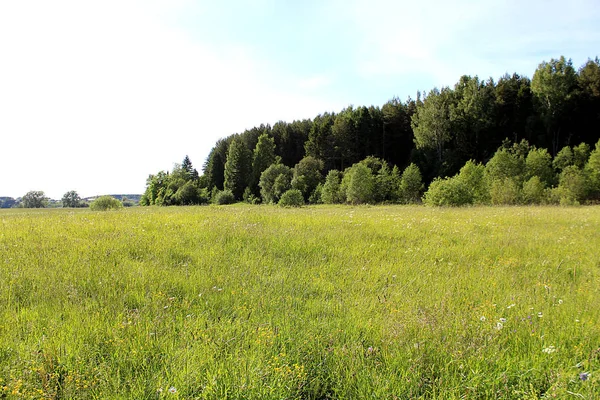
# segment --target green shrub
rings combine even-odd
[[[422,177],[419,168],[412,162],[404,171],[402,174],[400,184],[400,197],[404,203],[410,204],[419,202],[420,198],[423,188]]]
[[[459,174],[454,178],[459,180],[469,193],[469,198],[466,204],[485,204],[489,203],[489,190],[486,184],[485,173],[485,166],[470,160],[460,169]]]
[[[472,196],[470,195],[468,187],[460,180],[455,177],[442,179],[436,178],[430,185],[423,198],[423,203],[432,206],[461,206],[469,204],[472,202]]]
[[[90,204],[90,209],[93,211],[103,211],[119,209],[123,207],[122,203],[114,197],[107,195],[99,197]]]
[[[309,203],[312,204],[322,204],[322,198],[323,184],[321,183],[320,182],[311,194],[309,198]]]
[[[346,201],[352,204],[359,204],[372,203],[374,199],[375,179],[370,170],[367,166],[361,163],[356,163],[350,168],[346,172],[342,181],[342,186],[346,186]]]
[[[493,180],[490,186],[490,191],[491,203],[495,205],[515,205],[520,203],[521,199],[521,188],[515,178],[505,177],[507,178]]]
[[[345,193],[341,189],[341,175],[340,171],[336,170],[330,170],[326,178],[325,182],[322,188],[321,197],[321,201],[326,204],[343,203],[345,199]]]
[[[304,203],[304,198],[301,191],[297,189],[290,189],[285,192],[281,197],[278,203],[279,206],[288,207],[301,207]]]
[[[586,198],[588,191],[588,180],[584,172],[573,164],[564,168],[560,175],[558,187],[553,192],[555,199],[562,205],[577,205]]]
[[[546,198],[546,193],[545,186],[542,182],[538,176],[534,176],[524,183],[523,188],[523,201],[527,204],[541,204],[545,202]]]
[[[214,203],[218,205],[225,205],[232,204],[235,202],[235,198],[233,192],[230,190],[226,189],[217,193],[214,199]]]

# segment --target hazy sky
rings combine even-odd
[[[68,190],[77,190],[82,197],[110,193],[143,193],[148,174],[170,169],[187,154],[199,171],[216,140],[259,124],[310,118],[326,111],[338,111],[350,104],[380,106],[393,97],[415,97],[417,91],[454,84],[462,74],[497,78],[509,71],[532,77],[539,62],[564,55],[578,68],[589,58],[600,54],[600,3],[596,0],[454,0],[405,1],[395,0],[267,0],[242,1],[62,0],[0,0],[0,196],[20,197],[30,190],[42,190],[57,200]]]

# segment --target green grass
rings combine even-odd
[[[554,208],[541,207],[436,209],[420,207],[306,207],[299,209],[241,205],[220,207],[140,208],[95,213],[88,210],[2,211],[0,222],[0,398],[197,399],[409,399],[471,399],[600,398],[600,207]]]

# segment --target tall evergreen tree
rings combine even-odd
[[[259,195],[258,186],[262,172],[267,169],[270,165],[274,163],[276,158],[275,153],[275,144],[274,139],[265,133],[258,137],[258,141],[254,150],[252,166],[252,170],[253,174],[252,178],[251,187],[252,192],[257,195]]]
[[[251,153],[243,142],[238,136],[232,142],[229,148],[227,159],[224,172],[224,188],[231,191],[236,199],[237,200],[241,200],[245,189],[250,183],[251,171]]]

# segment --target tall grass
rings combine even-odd
[[[264,206],[184,207],[180,208],[140,208],[101,213],[82,210],[2,211],[0,217],[0,397],[62,399],[189,399],[340,399],[379,398],[477,399],[600,398],[600,208],[490,208],[436,209],[417,207],[311,207],[291,210]]]

